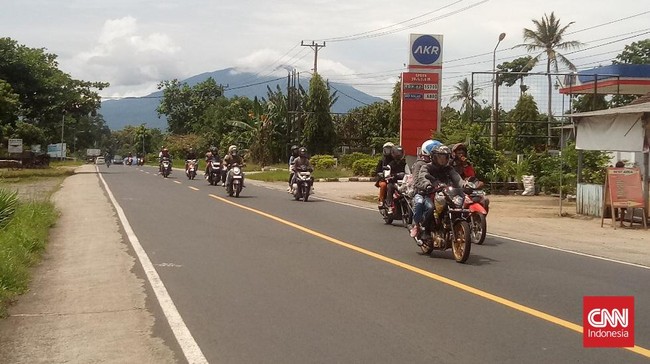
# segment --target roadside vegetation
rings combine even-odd
[[[22,294],[27,290],[30,279],[30,267],[39,261],[41,254],[45,248],[50,227],[54,225],[57,218],[57,214],[53,204],[48,201],[34,201],[28,202],[20,201],[16,192],[0,188],[0,317],[6,316],[8,306],[16,296]]]
[[[57,168],[32,169],[12,170],[0,170],[0,186],[7,183],[15,183],[32,182],[39,179],[57,177],[66,177],[74,174],[74,169],[67,167],[61,167]]]

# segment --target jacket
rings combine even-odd
[[[459,188],[464,185],[463,180],[453,167],[449,165],[442,167],[429,163],[422,167],[421,167],[415,182],[415,188],[417,193],[424,194],[429,193],[438,188],[442,184]]]

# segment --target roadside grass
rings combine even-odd
[[[280,181],[287,182],[289,177],[289,172],[286,170],[275,170],[273,171],[263,171],[263,172],[247,174],[246,178],[268,182],[273,182]],[[315,170],[312,176],[316,179],[319,179],[352,177],[353,173],[348,170],[330,169],[332,170]]]
[[[58,160],[51,160],[50,163],[50,167],[75,167],[80,166],[84,164],[86,164],[86,162],[82,160],[66,160],[62,161]]]
[[[74,174],[74,168],[70,168],[70,166],[59,167],[40,169],[24,169],[20,170],[0,169],[0,183],[15,183],[30,182],[41,178],[62,177],[66,177]]]
[[[6,317],[8,306],[16,296],[27,291],[30,278],[29,268],[39,261],[41,255],[46,245],[49,229],[56,221],[58,215],[53,204],[48,201],[33,201],[19,203],[11,219],[6,226],[0,229],[0,317]]]

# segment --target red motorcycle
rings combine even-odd
[[[471,242],[478,245],[482,245],[485,239],[487,230],[487,224],[486,220],[489,209],[489,200],[485,197],[485,193],[483,190],[483,183],[473,178],[469,179],[465,188],[465,193],[464,208],[470,211],[469,223],[470,225],[470,234]]]

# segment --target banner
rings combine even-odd
[[[439,73],[426,73],[402,72],[401,106],[400,143],[404,149],[405,155],[414,156],[417,154],[417,148],[426,140],[431,138],[433,132],[437,132],[439,127],[440,82]]]
[[[19,154],[23,152],[23,143],[22,139],[8,139],[8,153],[15,153]]]
[[[47,147],[47,151],[48,155],[52,158],[65,158],[66,156],[66,150],[67,146],[66,143],[58,143],[56,144],[49,144]]]

